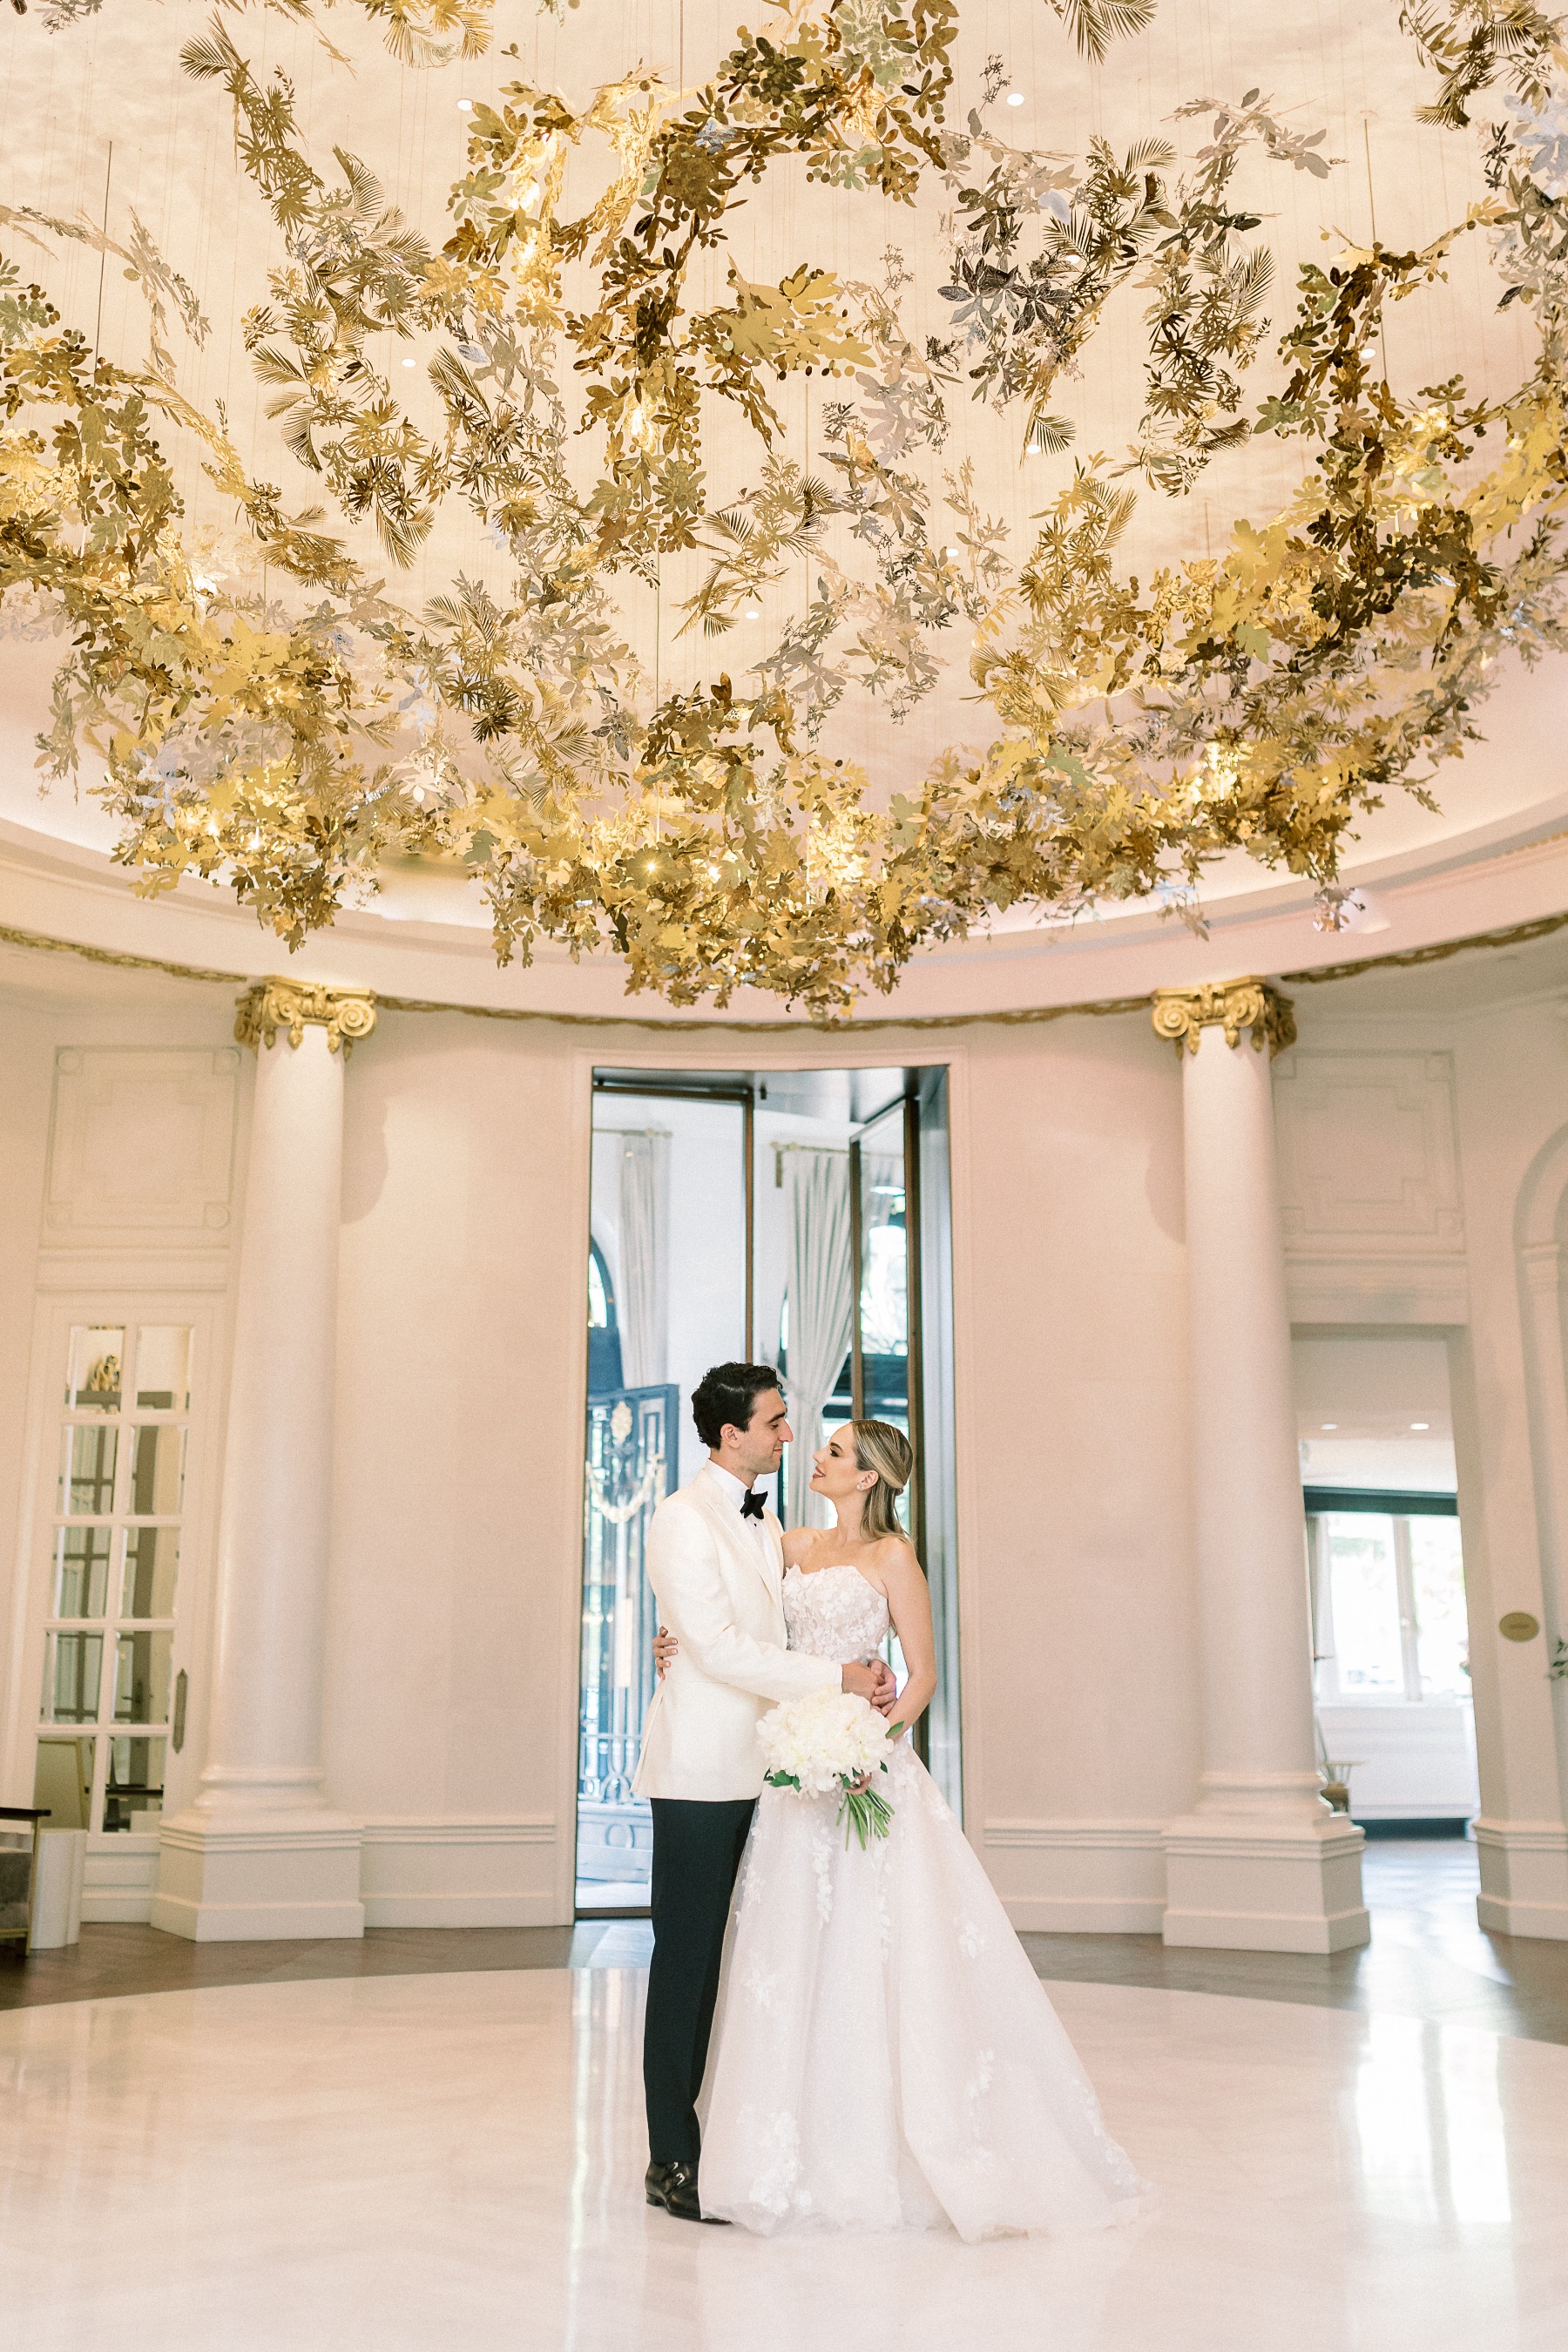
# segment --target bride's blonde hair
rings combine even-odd
[[[908,1485],[913,1464],[912,1449],[906,1435],[891,1424],[877,1420],[857,1420],[847,1424],[859,1470],[875,1473],[877,1484],[865,1495],[861,1522],[862,1533],[873,1538],[903,1532],[897,1512],[897,1499]]]

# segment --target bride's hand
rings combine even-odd
[[[669,1665],[679,1654],[679,1643],[677,1638],[660,1624],[652,1645],[657,1667],[658,1679],[662,1680],[667,1673]]]

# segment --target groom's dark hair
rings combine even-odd
[[[711,1450],[721,1445],[722,1428],[728,1423],[744,1431],[750,1423],[757,1396],[769,1390],[782,1388],[781,1377],[774,1367],[728,1361],[710,1369],[692,1394],[692,1414],[701,1442]]]

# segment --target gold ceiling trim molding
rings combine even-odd
[[[1156,992],[1050,1006],[934,1015],[892,1015],[839,1021],[653,1017],[619,1013],[586,1013],[473,1004],[390,994],[378,990],[374,994],[379,1011],[458,1014],[477,1019],[598,1029],[632,1028],[666,1035],[694,1034],[863,1035],[892,1031],[935,1032],[976,1026],[1030,1026],[1070,1017],[1101,1017],[1148,1012]],[[1410,969],[1463,954],[1527,944],[1568,928],[1568,910],[1516,924],[1407,950],[1393,951],[1323,967],[1281,972],[1281,982],[1295,986],[1349,980],[1380,969]],[[102,948],[0,923],[0,943],[32,951],[69,956],[111,968],[161,972],[178,979],[247,989],[257,984],[255,975]]]
[[[1387,952],[1365,959],[1281,974],[1282,980],[1291,984],[1314,984],[1353,977],[1364,971],[1383,968],[1412,968],[1446,960],[1474,950],[1503,948],[1523,944],[1549,936],[1568,926],[1568,910],[1508,927],[1407,950]]]

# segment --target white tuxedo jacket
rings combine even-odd
[[[841,1680],[838,1664],[789,1652],[782,1599],[783,1554],[781,1524],[770,1510],[763,1517],[764,1539],[759,1542],[717,1480],[703,1472],[658,1507],[647,1538],[647,1565],[662,1621],[679,1638],[679,1654],[654,1695],[633,1788],[643,1797],[707,1801],[743,1800],[760,1795],[764,1768],[755,1727],[773,1704]]]

